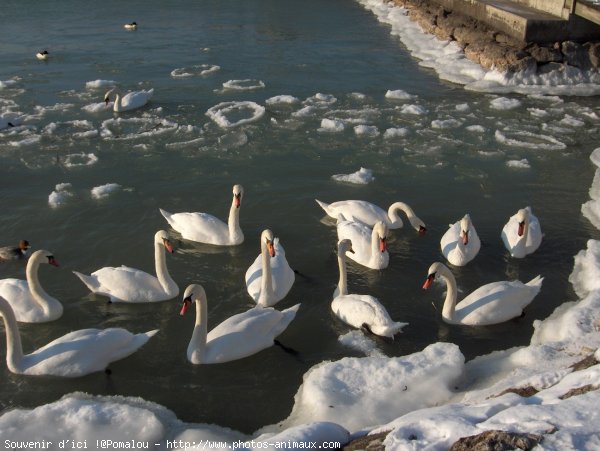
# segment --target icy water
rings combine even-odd
[[[337,341],[351,329],[332,316],[329,305],[338,277],[335,228],[314,200],[366,199],[385,208],[398,199],[411,205],[429,229],[422,237],[408,227],[393,232],[389,242],[390,266],[382,271],[370,270],[349,262],[349,290],[378,297],[395,320],[410,323],[394,341],[369,338],[373,347],[388,356],[411,354],[436,341],[456,342],[467,358],[528,343],[535,319],[545,319],[560,303],[576,299],[568,282],[574,256],[596,232],[580,212],[595,172],[587,157],[598,144],[600,105],[596,98],[479,94],[443,81],[420,65],[371,13],[352,0],[179,2],[102,1],[21,2],[6,0],[1,11],[0,113],[18,125],[0,130],[0,246],[26,239],[37,249],[50,249],[62,266],[40,268],[40,279],[46,291],[64,303],[63,317],[46,324],[20,324],[26,353],[72,330],[88,327],[124,327],[136,333],[157,328],[161,331],[134,355],[111,365],[112,376],[99,373],[71,380],[13,375],[1,364],[0,410],[41,405],[74,391],[111,395],[138,396],[171,408],[182,421],[221,424],[247,433],[287,417],[304,373],[317,362],[364,354]],[[193,366],[185,357],[195,315],[178,316],[181,298],[154,304],[107,304],[107,298],[92,296],[71,271],[90,273],[101,267],[125,265],[154,273],[152,237],[158,229],[169,230],[178,252],[167,256],[167,267],[182,292],[189,283],[203,283],[209,298],[209,328],[253,305],[245,289],[244,273],[259,252],[259,235],[268,226],[279,236],[291,266],[299,272],[291,292],[276,308],[302,304],[296,318],[279,339],[299,354],[295,356],[275,346],[245,359],[220,365]],[[517,278],[526,282],[538,274],[545,277],[542,290],[521,318],[496,326],[467,328],[445,325],[440,316],[444,294],[441,284],[424,293],[421,288],[431,262],[443,260],[438,243],[447,226],[469,212],[483,244],[479,256],[464,268],[453,268],[462,297],[485,282]],[[189,242],[171,229],[158,211],[206,211],[226,220],[234,183],[246,188],[239,218],[246,238],[241,246],[223,248]],[[523,260],[510,259],[499,234],[509,216],[531,204],[545,235],[539,251]],[[114,81],[122,91],[154,88],[154,96],[145,108],[118,114],[99,107],[108,81]],[[375,180],[365,186],[334,181],[331,175],[355,173],[362,167],[372,170]],[[24,278],[24,262],[1,265],[0,277]],[[222,102],[235,102],[233,112],[221,114],[221,125],[205,113]],[[49,204],[49,196],[60,183],[69,183],[62,205]],[[92,195],[92,188],[116,183],[101,199]],[[51,57],[38,62],[35,53],[46,48]],[[135,20],[140,27],[127,32],[122,25]]]

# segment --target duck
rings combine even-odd
[[[108,108],[110,101],[110,97],[114,92],[115,98],[113,104],[113,111],[120,112],[128,111],[140,108],[147,104],[154,92],[154,89],[136,91],[130,92],[123,96],[114,88],[105,93],[104,99],[105,104]]]
[[[0,296],[0,311],[5,325],[7,350],[6,357],[7,368],[13,373],[25,375],[38,376],[80,377],[95,372],[105,370],[110,363],[128,356],[137,350],[149,340],[158,330],[151,331],[144,333],[134,334],[122,328],[94,329],[84,329],[71,332],[53,341],[31,353],[24,355],[19,330],[14,312],[7,300]]]
[[[49,54],[47,50],[44,50],[37,53],[36,54],[37,59],[42,60],[47,60],[49,56]]]
[[[172,280],[166,265],[165,250],[172,254],[174,250],[166,231],[160,230],[154,234],[155,264],[156,277],[143,271],[125,266],[115,267],[104,267],[94,272],[89,276],[76,271],[72,271],[93,293],[108,296],[111,302],[132,303],[139,303],[158,302],[172,299],[179,294],[179,286]]]
[[[20,240],[17,246],[10,246],[0,247],[0,261],[4,261],[17,260],[29,257],[29,251],[31,247],[27,240]]]
[[[392,320],[388,312],[378,299],[369,295],[349,294],[347,287],[347,276],[346,259],[347,253],[353,253],[351,240],[347,239],[339,240],[337,254],[339,270],[339,281],[333,296],[333,300],[331,304],[331,309],[336,316],[345,323],[358,329],[363,328],[374,334],[379,336],[393,338],[407,323],[396,322]]]
[[[255,307],[241,313],[229,317],[207,333],[207,297],[204,288],[198,284],[191,284],[186,289],[183,296],[183,304],[179,314],[183,316],[194,301],[196,309],[196,318],[192,336],[187,349],[187,358],[193,364],[211,364],[222,363],[240,359],[254,354],[275,344],[275,338],[283,332],[295,317],[301,304],[297,304],[287,309],[280,311],[270,307],[261,308]]]
[[[428,289],[436,278],[441,278],[446,282],[447,292],[442,313],[442,318],[446,323],[473,326],[481,326],[501,323],[522,315],[524,308],[529,305],[541,289],[543,278],[539,275],[526,283],[517,280],[513,281],[501,281],[489,283],[478,288],[457,304],[457,287],[455,278],[447,266],[440,262],[435,262],[430,266],[427,278],[423,285],[423,289]]]
[[[173,229],[180,233],[184,239],[197,242],[221,246],[229,246],[241,244],[244,240],[244,236],[239,224],[239,214],[244,191],[241,185],[237,184],[233,186],[233,197],[227,224],[209,213],[195,212],[185,212],[172,214],[162,209],[158,209]]]
[[[469,214],[466,214],[461,220],[449,225],[449,228],[442,237],[440,241],[440,245],[442,253],[449,263],[455,266],[463,266],[475,258],[481,248],[481,243],[477,233],[473,225]]]
[[[260,240],[261,252],[247,270],[245,274],[245,279],[248,293],[259,306],[266,307],[273,306],[287,295],[295,280],[295,274],[286,260],[284,248],[280,243],[278,238],[274,237],[273,232],[269,229],[265,229],[261,234]]]
[[[348,253],[349,258],[362,265],[372,269],[385,269],[389,264],[389,254],[387,250],[386,242],[389,230],[386,224],[381,221],[376,222],[372,229],[363,223],[344,219],[342,215],[338,216],[337,228],[338,242],[344,239],[348,239],[352,242],[354,253]]]
[[[135,21],[130,23],[124,24],[124,28],[130,30],[136,30],[137,28],[137,23]]]
[[[10,278],[0,280],[0,294],[10,304],[17,321],[25,323],[40,323],[53,321],[61,317],[63,313],[63,307],[60,301],[48,294],[41,286],[38,276],[38,272],[40,264],[47,264],[57,267],[60,265],[51,252],[42,249],[34,252],[28,260],[26,268],[26,280]]]
[[[532,212],[531,207],[528,206],[522,209],[519,209],[515,215],[511,216],[503,228],[501,233],[501,237],[506,248],[510,253],[511,257],[516,258],[522,258],[536,251],[542,243],[542,233],[540,224],[538,219]]]
[[[395,202],[389,206],[387,213],[380,207],[372,203],[361,200],[347,200],[339,201],[328,204],[317,199],[315,199],[319,206],[325,211],[327,215],[335,219],[341,214],[345,219],[359,221],[371,227],[375,225],[376,222],[381,221],[390,229],[399,229],[405,225],[397,212],[402,211],[407,215],[408,220],[413,228],[421,235],[426,234],[427,229],[424,222],[416,215],[411,207],[403,202]]]

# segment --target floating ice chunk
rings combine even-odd
[[[13,147],[22,147],[31,145],[39,143],[41,139],[41,135],[26,135],[28,136],[19,141],[10,141],[7,143]]]
[[[598,167],[600,167],[600,147],[598,148],[597,148],[592,152],[590,156],[590,160]]]
[[[230,80],[222,84],[223,88],[233,90],[246,91],[264,88],[265,86],[264,82],[259,80],[247,79],[241,80]]]
[[[177,68],[170,72],[173,78],[186,78],[196,76],[206,76],[210,74],[214,73],[220,70],[220,66],[216,65],[206,64],[202,64],[198,65],[194,65],[189,67]]]
[[[585,122],[567,114],[566,114],[564,118],[560,121],[560,125],[561,124],[573,127],[581,127],[585,125]]]
[[[65,167],[69,167],[90,166],[98,162],[98,157],[93,153],[79,153],[75,154],[70,154],[66,155],[63,163]]]
[[[406,114],[419,115],[423,115],[427,113],[428,112],[426,108],[420,105],[416,105],[412,104],[414,105],[405,105],[401,107],[400,112]]]
[[[506,166],[510,168],[528,169],[531,167],[527,159],[523,159],[519,160],[510,160],[506,162]]]
[[[344,122],[338,119],[333,119],[323,118],[321,121],[321,127],[317,131],[324,132],[342,132],[345,128]]]
[[[273,105],[284,104],[291,105],[299,103],[300,101],[298,98],[290,95],[279,95],[267,99],[265,102],[268,105]]]
[[[313,423],[303,424],[289,428],[276,434],[270,433],[263,434],[253,439],[254,444],[258,442],[257,447],[269,451],[278,451],[283,447],[279,445],[291,444],[299,449],[306,448],[325,448],[334,442],[342,444],[348,443],[351,439],[350,433],[344,427],[332,422],[311,422]]]
[[[34,111],[35,111],[37,116],[42,116],[49,112],[53,112],[60,111],[58,112],[67,111],[75,106],[74,104],[64,103],[56,103],[58,104],[47,106],[39,106],[39,105],[34,107]]]
[[[150,116],[143,117],[133,117],[127,118],[121,117],[108,119],[102,122],[100,136],[105,139],[128,140],[161,135],[167,133],[174,132],[179,127],[176,123]]]
[[[385,95],[385,98],[389,99],[398,100],[409,100],[415,98],[415,96],[410,94],[403,90],[388,90]]]
[[[87,138],[97,136],[98,132],[90,121],[84,120],[72,120],[74,121],[58,122],[51,122],[42,130],[42,134],[49,135],[69,137],[77,139]]]
[[[365,94],[358,92],[353,92],[349,94],[349,96],[350,98],[361,101],[366,100],[367,96]]]
[[[385,356],[377,347],[377,344],[372,338],[368,337],[360,330],[353,330],[338,337],[338,341],[345,346],[363,353],[368,356]]]
[[[566,144],[551,136],[547,135],[540,135],[525,131],[511,131],[513,132],[496,130],[495,134],[495,138],[498,142],[509,146],[533,149],[554,150],[562,150],[566,148]]]
[[[462,125],[462,121],[452,118],[444,120],[434,120],[430,123],[432,128],[441,129],[458,128]]]
[[[55,190],[50,194],[48,200],[49,204],[52,208],[56,208],[65,204],[69,198],[73,196],[73,194],[70,190],[73,186],[69,183],[60,183],[55,186]]]
[[[463,103],[461,104],[457,104],[455,107],[456,111],[461,112],[466,112],[470,110],[470,107],[468,103]]]
[[[405,127],[401,127],[403,128],[392,128],[386,129],[383,135],[384,139],[391,139],[408,136],[407,135],[409,134],[409,129]]]
[[[376,126],[368,125],[356,125],[354,128],[354,133],[358,136],[375,137],[380,135],[380,133],[377,127]]]
[[[17,82],[18,81],[14,79],[11,79],[7,80],[3,80],[5,81],[0,80],[0,89],[2,89],[15,85]]]
[[[254,122],[262,118],[265,112],[265,108],[257,103],[250,101],[232,101],[230,102],[222,102],[208,109],[206,115],[223,128],[228,128],[250,123]],[[248,112],[252,115],[248,117],[243,117],[233,121],[228,118],[228,116],[237,118],[245,112]]]
[[[86,89],[96,89],[103,88],[114,87],[117,85],[116,81],[111,80],[107,80],[97,79],[99,80],[89,81],[85,84]]]
[[[547,110],[535,108],[530,108],[526,109],[528,110],[531,116],[538,118],[544,118],[548,116],[549,116],[549,112]]]
[[[110,102],[107,104],[104,102],[96,102],[98,103],[94,103],[86,105],[81,108],[84,111],[91,113],[96,113],[106,111],[112,111],[113,109],[114,102]]]
[[[596,228],[600,229],[600,168],[596,170],[593,182],[590,188],[590,194],[591,200],[587,202],[582,205],[581,210],[583,214]]]
[[[103,185],[97,186],[91,189],[91,194],[92,198],[96,199],[100,199],[108,197],[111,194],[121,189],[121,185],[114,183],[108,183]]]
[[[475,133],[485,133],[486,130],[485,127],[484,127],[480,125],[471,125],[464,128],[467,129],[465,130]]]
[[[292,114],[293,117],[302,118],[310,117],[315,115],[318,109],[313,106],[308,105],[293,113]]]
[[[375,180],[372,173],[372,170],[361,167],[357,172],[350,174],[340,174],[332,175],[332,179],[337,181],[350,183],[357,184],[367,184]]]
[[[306,99],[306,103],[313,104],[331,105],[332,104],[336,102],[337,102],[337,98],[330,94],[318,93],[313,96]]]
[[[511,110],[521,106],[521,101],[517,99],[511,99],[504,97],[501,97],[494,99],[490,102],[490,106],[494,109],[499,110]]]

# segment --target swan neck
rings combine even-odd
[[[272,271],[270,263],[270,257],[267,246],[264,242],[261,245],[261,262],[262,270],[261,287],[259,299],[258,303],[264,306],[266,302],[274,296],[273,287],[272,275]]]
[[[422,225],[422,221],[417,217],[413,210],[410,206],[403,202],[396,202],[391,205],[388,211],[388,215],[393,223],[398,222],[402,225],[402,221],[397,211],[403,211],[406,215],[408,220],[413,228],[414,228],[418,231]]]
[[[454,321],[455,314],[455,310],[457,299],[457,287],[455,278],[452,273],[448,270],[444,269],[443,272],[440,272],[440,277],[442,277],[446,283],[447,292],[443,307],[442,313],[442,317],[446,320],[450,322]]]
[[[340,296],[348,294],[347,283],[347,274],[346,259],[345,255],[338,255],[339,277],[338,287],[338,291]]]
[[[169,274],[166,264],[165,248],[163,244],[159,242],[155,242],[155,269],[157,278],[160,284],[163,289],[167,294],[175,296],[178,292],[178,288],[176,284]]]
[[[194,363],[201,363],[205,361],[207,334],[207,304],[206,300],[195,299],[196,312],[196,316],[194,328],[191,339],[189,343],[187,352],[189,360]]]
[[[2,298],[0,298],[0,311],[3,317],[6,334],[6,343],[7,349],[6,358],[7,366],[11,372],[18,373],[23,359],[22,343],[15,315],[10,305]]]
[[[29,259],[26,269],[26,277],[30,292],[34,300],[42,309],[47,314],[50,308],[49,303],[55,300],[53,299],[42,287],[39,281],[38,272],[40,264],[39,260],[37,258]]]
[[[229,234],[231,241],[235,242],[239,241],[239,237],[243,235],[240,227],[239,218],[239,208],[241,207],[236,207],[235,202],[235,197],[230,209],[228,220],[228,226]]]
[[[113,110],[117,112],[121,110],[122,105],[121,102],[121,98],[119,93],[116,93],[113,107]]]

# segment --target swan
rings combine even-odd
[[[331,304],[331,308],[335,315],[348,325],[358,328],[364,327],[374,334],[379,336],[392,337],[402,329],[407,323],[394,322],[390,317],[386,309],[375,297],[368,295],[348,294],[347,285],[346,252],[353,253],[351,240],[343,239],[338,244],[338,262],[340,275],[338,285],[334,293],[334,298]]]
[[[67,377],[77,377],[104,370],[111,362],[121,359],[131,354],[148,341],[158,330],[137,334],[133,334],[123,328],[93,329],[84,329],[71,332],[26,355],[23,354],[21,339],[15,315],[10,305],[4,298],[0,296],[0,312],[3,318],[6,332],[7,349],[6,360],[8,368],[12,373],[28,375],[43,375]]]
[[[0,280],[0,293],[11,306],[17,321],[28,323],[38,323],[52,321],[58,319],[63,314],[63,306],[58,300],[48,294],[41,286],[38,276],[38,271],[40,264],[45,263],[59,267],[58,263],[50,252],[45,250],[38,250],[32,254],[27,263],[26,270],[26,280],[15,279],[11,278]]]
[[[331,217],[337,219],[340,214],[346,219],[350,220],[359,221],[371,227],[375,225],[376,222],[380,221],[387,225],[388,229],[398,229],[403,227],[403,222],[397,211],[403,211],[406,215],[412,227],[421,235],[425,234],[427,229],[423,221],[417,217],[411,207],[403,202],[395,202],[389,208],[387,213],[381,208],[367,201],[355,200],[349,200],[339,201],[327,204],[317,199],[315,199],[321,208]]]
[[[154,89],[136,91],[130,92],[123,96],[113,88],[106,93],[104,97],[104,101],[107,107],[110,101],[110,95],[114,93],[115,95],[115,99],[113,105],[113,111],[118,112],[122,112],[136,109],[144,106],[149,101],[153,94]]]
[[[47,59],[49,56],[49,54],[47,50],[44,50],[37,53],[36,56],[39,60],[47,60]]]
[[[428,289],[436,277],[440,277],[446,281],[447,292],[443,308],[442,315],[444,321],[451,324],[472,325],[488,325],[501,323],[521,315],[523,310],[541,290],[543,278],[539,275],[525,284],[520,281],[500,281],[487,284],[478,288],[456,305],[457,299],[457,290],[456,281],[452,273],[444,264],[438,262],[431,264],[423,289]]]
[[[479,251],[481,246],[481,242],[473,225],[469,214],[466,214],[461,220],[449,226],[449,228],[440,240],[440,246],[443,254],[452,265],[459,266],[463,266],[475,258]]]
[[[6,246],[0,248],[0,261],[15,260],[26,258],[28,256],[30,247],[31,247],[27,240],[20,240],[17,246]]]
[[[160,211],[172,228],[180,233],[186,239],[198,242],[222,246],[237,245],[243,242],[244,236],[239,224],[239,213],[244,191],[242,185],[233,185],[233,197],[227,224],[210,214],[197,212],[170,213],[162,209]]]
[[[196,320],[192,336],[187,349],[187,359],[194,364],[205,364],[222,363],[247,357],[271,346],[275,343],[274,339],[283,332],[294,318],[300,306],[300,303],[282,311],[275,310],[271,307],[265,308],[254,307],[244,312],[231,316],[207,333],[207,298],[204,288],[197,284],[191,284],[186,288],[180,315],[184,315],[193,301],[195,302],[196,310]]]
[[[383,269],[387,267],[389,263],[389,254],[386,248],[386,243],[388,232],[387,226],[381,221],[377,222],[372,229],[361,222],[357,222],[346,220],[340,215],[338,218],[337,229],[338,241],[345,239],[349,239],[352,243],[354,253],[348,253],[347,256],[358,263],[372,269]]]
[[[511,216],[505,225],[502,230],[501,236],[505,246],[513,258],[523,258],[527,255],[535,252],[540,245],[542,240],[542,236],[541,227],[538,218],[532,212],[529,206],[518,211],[515,215]]]
[[[128,23],[124,25],[124,28],[130,30],[136,30],[137,28],[137,24],[134,20],[134,22]]]
[[[170,254],[174,252],[166,231],[160,230],[154,235],[155,265],[156,277],[143,271],[125,266],[115,267],[105,267],[96,271],[89,276],[73,271],[92,292],[108,296],[111,302],[128,302],[133,303],[165,301],[174,298],[179,292],[179,288],[170,276],[166,265],[165,248]]]
[[[259,305],[263,307],[269,307],[274,305],[286,296],[295,281],[295,274],[289,265],[285,257],[285,252],[278,238],[274,238],[272,230],[266,229],[261,233],[261,252],[256,258],[246,272],[245,277],[248,292],[254,301]]]

